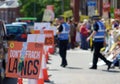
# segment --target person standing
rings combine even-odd
[[[111,66],[111,62],[106,59],[100,52],[100,49],[104,46],[105,38],[105,26],[104,25],[100,20],[99,16],[94,16],[93,19],[95,22],[93,25],[94,30],[93,31],[89,37],[87,39],[88,42],[92,36],[93,37],[94,47],[93,59],[93,63],[92,67],[89,68],[92,69],[97,69],[97,66],[98,58],[102,59],[108,66],[107,70],[109,70],[110,66]]]
[[[62,67],[66,67],[67,65],[67,61],[66,57],[67,53],[67,48],[69,36],[70,27],[65,21],[64,23],[64,18],[63,17],[59,17],[60,27],[59,25],[58,32],[59,46],[59,53],[61,57],[62,60],[61,65]]]
[[[76,29],[74,25],[72,20],[68,20],[68,23],[70,27],[70,33],[69,31],[70,39],[69,37],[70,44],[70,48],[73,49],[75,48],[75,37]]]
[[[80,32],[81,42],[80,48],[84,50],[88,50],[88,42],[86,40],[88,36],[88,35],[87,22],[83,22],[80,28]]]

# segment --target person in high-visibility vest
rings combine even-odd
[[[63,17],[59,17],[60,27],[59,25],[58,32],[59,46],[59,53],[61,57],[62,60],[61,65],[62,67],[66,67],[67,65],[67,61],[66,57],[67,53],[67,49],[69,37],[70,26],[65,22],[64,23],[64,18]]]
[[[92,67],[89,68],[92,69],[97,69],[97,66],[98,58],[102,59],[108,66],[107,70],[108,68],[108,71],[111,65],[111,62],[106,59],[100,52],[100,49],[104,46],[105,38],[105,26],[104,25],[100,20],[99,16],[94,16],[93,18],[95,22],[93,26],[94,29],[90,36],[87,38],[87,41],[89,41],[91,37],[93,37],[94,49],[93,58],[93,62]]]

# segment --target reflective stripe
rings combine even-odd
[[[104,38],[104,36],[97,36],[94,38]]]
[[[100,32],[105,32],[105,30],[97,30]]]
[[[103,42],[103,39],[99,40],[94,40],[94,42]]]

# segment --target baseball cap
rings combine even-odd
[[[91,18],[94,20],[99,20],[100,18],[100,16],[96,15]]]
[[[59,19],[57,20],[60,20],[65,19],[63,18],[65,17],[61,16],[57,18]]]
[[[120,25],[116,23],[115,25],[114,23],[114,27],[118,27]]]

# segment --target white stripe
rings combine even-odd
[[[104,38],[104,36],[95,36],[95,38]]]
[[[97,30],[100,32],[105,32],[105,30]]]

